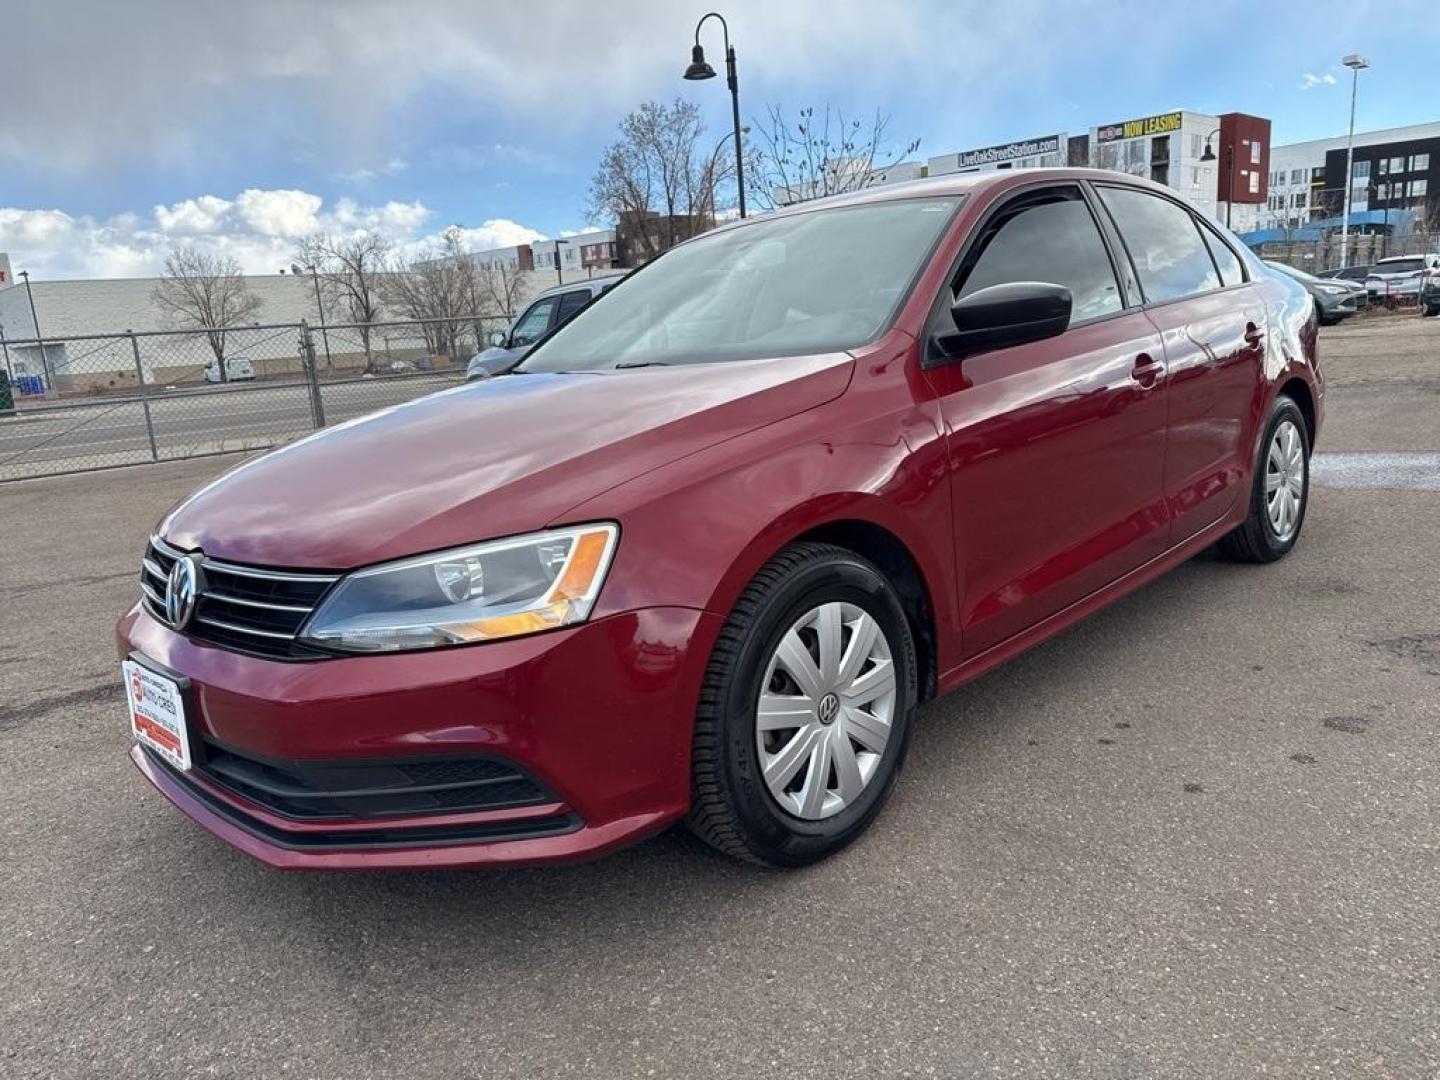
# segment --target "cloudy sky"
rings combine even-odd
[[[458,223],[474,248],[511,244],[583,228],[589,174],[621,115],[645,99],[684,96],[700,104],[716,139],[730,124],[724,81],[682,83],[695,19],[710,6],[675,0],[240,0],[9,0],[0,9],[0,250],[40,278],[153,274],[172,244],[192,243],[232,253],[250,273],[288,266],[295,239],[318,230],[377,230],[413,246]],[[1190,7],[1129,1],[973,3],[966,0],[722,0],[739,56],[743,111],[831,103],[855,112],[883,109],[899,142],[920,138],[918,157],[1184,107],[1211,112],[1241,110],[1273,118],[1277,142],[1343,133],[1350,81],[1338,58],[1362,50],[1375,66],[1363,75],[1357,127],[1369,128],[1440,119],[1434,73],[1440,38],[1433,0],[1314,0],[1301,6],[1214,0],[1199,19]],[[713,20],[704,39],[718,67],[722,47]]]

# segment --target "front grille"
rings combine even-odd
[[[535,805],[557,801],[540,783],[514,765],[489,758],[426,758],[405,760],[323,761],[271,759],[234,749],[206,737],[197,769],[217,784],[283,816],[300,819],[359,818],[468,812]]]
[[[201,586],[194,615],[184,631],[188,636],[234,650],[261,656],[288,659],[315,659],[329,654],[296,641],[297,632],[339,575],[281,571],[239,565],[205,558],[201,560]],[[141,588],[143,603],[153,616],[168,625],[164,600],[168,576],[176,560],[185,554],[157,537],[151,537],[142,563]]]

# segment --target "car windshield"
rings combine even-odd
[[[763,218],[682,244],[598,299],[529,354],[518,370],[536,372],[581,371],[821,353],[851,349],[874,339],[886,326],[963,198],[906,199]]]
[[[1382,262],[1376,265],[1371,272],[1375,274],[1385,274],[1410,273],[1422,270],[1424,266],[1424,260],[1420,258],[1414,258]]]
[[[1306,272],[1278,262],[1272,262],[1267,260],[1267,266],[1295,279],[1302,282],[1313,282],[1319,280],[1312,275]]]

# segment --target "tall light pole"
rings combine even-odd
[[[17,275],[24,279],[30,309],[32,316],[32,323],[35,337],[38,341],[45,383],[45,390],[47,394],[51,388],[51,374],[48,359],[48,353],[40,331],[30,280],[30,274],[28,270],[20,270]]]
[[[746,217],[746,206],[743,167],[743,146],[738,99],[738,82],[736,54],[728,39],[728,23],[719,13],[711,12],[703,16],[696,25],[694,44],[692,48],[692,61],[685,71],[683,76],[686,80],[697,81],[715,78],[716,72],[705,60],[703,48],[699,41],[700,30],[705,21],[713,17],[719,20],[722,26],[726,54],[727,82],[732,98],[733,133],[735,137],[736,162],[739,215],[742,219]]]
[[[1231,209],[1234,199],[1234,147],[1232,142],[1227,142],[1226,149],[1225,175],[1226,179],[1226,218],[1225,222],[1227,229],[1231,228]],[[1212,162],[1217,159],[1211,145],[1211,139],[1222,130],[1217,127],[1206,136],[1204,151],[1200,159],[1203,162]]]
[[[317,267],[313,264],[309,264],[302,268],[311,273],[320,324],[327,362],[327,371],[333,369],[333,363],[329,347],[327,321],[321,298]],[[303,270],[298,264],[291,264],[292,275],[299,276]]]
[[[560,245],[563,244],[569,246],[569,241],[564,239],[556,239],[554,242],[554,258],[557,275],[557,284],[563,284],[563,277],[561,263]]]
[[[1341,268],[1348,267],[1348,242],[1351,205],[1353,158],[1353,142],[1359,71],[1369,67],[1369,60],[1360,54],[1348,54],[1341,60],[1344,65],[1352,70],[1352,91],[1344,184],[1344,206],[1342,222],[1342,243],[1340,255]]]

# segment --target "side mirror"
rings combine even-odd
[[[492,347],[504,347],[506,340],[506,333],[499,331],[491,333],[489,340]]]
[[[955,330],[935,334],[934,342],[945,356],[953,358],[1054,337],[1068,329],[1072,312],[1072,296],[1067,287],[1043,282],[1012,282],[984,288],[961,298],[951,306],[950,313]]]

